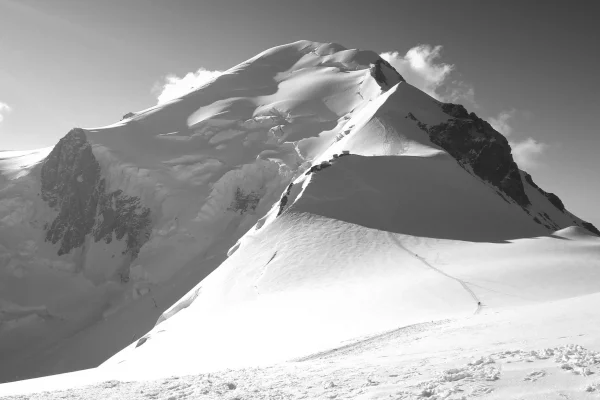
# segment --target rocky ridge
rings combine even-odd
[[[41,195],[43,200],[59,213],[55,219],[45,225],[45,240],[54,244],[59,243],[58,255],[68,254],[75,249],[84,246],[86,239],[90,237],[97,242],[102,239],[107,243],[125,238],[127,247],[123,254],[128,254],[135,259],[141,247],[148,239],[151,222],[150,209],[143,206],[139,198],[126,195],[120,190],[109,192],[106,187],[106,181],[101,175],[101,168],[82,129],[75,128],[59,141],[43,163],[41,170]]]
[[[419,121],[411,112],[406,117],[416,122],[419,128],[428,134],[430,140],[448,152],[458,163],[463,168],[498,189],[504,198],[504,194],[531,215],[537,223],[543,224],[549,229],[560,229],[560,225],[556,223],[544,212],[539,215],[532,215],[530,210],[531,202],[526,193],[519,169],[512,155],[512,150],[508,141],[504,136],[492,128],[488,122],[480,118],[473,112],[469,113],[462,105],[438,102],[439,107],[452,118],[441,124],[430,126]],[[552,193],[546,192],[534,183],[529,174],[523,173],[527,182],[549,200],[551,204],[564,214],[568,213],[559,197]],[[599,236],[600,231],[589,222],[573,220],[574,224],[579,225]]]

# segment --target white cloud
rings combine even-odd
[[[509,141],[512,151],[513,158],[521,169],[530,169],[538,167],[540,164],[540,159],[548,148],[549,146],[530,137],[522,140],[515,140]],[[505,136],[508,136],[512,134],[514,130],[511,124],[511,120],[515,118],[516,112],[515,108],[510,110],[500,112],[497,117],[493,117],[488,119],[493,128]]]
[[[450,75],[455,69],[455,65],[440,62],[442,46],[433,46],[425,44],[416,46],[412,48],[403,56],[398,51],[382,53],[380,56],[387,61],[412,85],[418,88],[436,99],[447,102],[466,102],[476,107],[477,106],[474,100],[474,90],[472,86],[462,81],[452,80]]]
[[[200,67],[196,72],[190,72],[181,78],[175,75],[170,74],[165,77],[163,82],[156,85],[153,91],[157,93],[158,104],[162,104],[169,101],[182,96],[190,92],[195,89],[200,87],[222,74],[222,71],[211,71]]]
[[[519,142],[510,142],[512,150],[513,157],[515,161],[521,169],[529,169],[539,167],[539,159],[548,148],[548,145],[537,141],[532,138],[528,138]]]
[[[444,86],[444,91],[440,95],[440,100],[447,102],[463,104],[464,105],[466,103],[471,105],[476,108],[479,108],[478,104],[475,101],[475,95],[474,88],[470,85],[462,81],[453,81],[449,84]],[[438,93],[442,91],[438,88]]]
[[[4,115],[2,114],[6,114],[12,111],[12,109],[8,104],[1,102],[0,103],[0,122],[2,122],[4,118]]]
[[[498,116],[496,117],[489,118],[489,122],[494,129],[499,132],[505,136],[509,136],[513,131],[513,129],[509,123],[510,120],[515,117],[516,110],[512,109],[512,110],[500,112]]]

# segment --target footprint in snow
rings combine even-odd
[[[546,371],[542,370],[535,370],[537,371],[533,371],[527,375],[524,379],[524,381],[529,381],[534,382],[543,377],[546,376]]]

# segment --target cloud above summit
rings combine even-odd
[[[478,108],[475,98],[475,94],[473,86],[466,82],[455,78],[456,65],[441,62],[443,46],[434,46],[427,44],[421,44],[409,49],[404,55],[397,51],[385,52],[379,55],[391,64],[409,83],[440,101],[458,103],[471,107]],[[188,73],[181,77],[174,74],[167,74],[161,81],[156,83],[152,91],[156,96],[158,104],[163,104],[169,101],[182,96],[200,87],[221,75],[222,71],[210,70],[200,67],[197,71]]]
[[[523,139],[511,136],[510,144],[512,151],[513,158],[520,168],[528,170],[538,168],[541,164],[541,160],[544,155],[550,146],[531,137]],[[518,119],[518,112],[514,109],[500,112],[497,116],[488,118],[488,121],[494,129],[506,137],[515,133],[515,136],[520,136],[520,132],[515,132],[514,125],[515,119]]]
[[[512,152],[514,160],[521,169],[533,169],[540,166],[540,158],[545,153],[549,146],[548,144],[537,141],[531,137],[518,142],[511,142]]]
[[[187,73],[183,78],[173,74],[166,75],[163,80],[155,85],[153,91],[156,95],[158,104],[163,104],[169,101],[180,97],[202,86],[216,78],[222,74],[222,71],[212,71],[204,68],[200,68],[196,71]]]
[[[442,45],[432,46],[428,44],[421,44],[408,50],[404,55],[397,51],[385,52],[379,55],[389,63],[411,84],[433,97],[441,101],[459,103],[466,103],[471,106],[477,107],[474,97],[474,88],[469,84],[463,81],[453,78],[452,72],[456,70],[455,65],[442,62],[441,59]]]
[[[391,64],[409,83],[438,100],[442,101],[462,104],[471,109],[475,108],[485,113],[475,101],[475,91],[473,86],[469,83],[455,77],[458,75],[456,65],[444,62],[442,57],[443,45],[420,44],[411,48],[404,54],[397,51],[385,52],[379,55]],[[505,136],[516,134],[509,142],[512,148],[513,157],[520,167],[524,169],[531,169],[541,166],[540,160],[550,146],[531,137],[520,138],[513,125],[518,114],[516,109],[509,109],[501,112],[494,116],[487,118],[492,127]],[[158,104],[163,104],[186,94],[203,86],[224,73],[222,71],[205,69],[201,67],[194,72],[190,72],[182,76],[174,74],[168,74],[156,83],[152,91],[156,96]],[[0,122],[2,118],[1,111],[9,112],[11,108],[0,102]]]
[[[1,123],[4,119],[4,116],[13,110],[12,109],[8,104],[7,104],[3,102],[0,102],[0,121]]]
[[[515,116],[516,110],[512,109],[508,111],[504,111],[500,112],[498,116],[489,118],[488,121],[492,126],[495,130],[499,132],[505,136],[509,136],[513,130],[510,124],[510,120]]]

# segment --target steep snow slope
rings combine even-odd
[[[463,316],[481,312],[480,302],[493,309],[596,293],[600,279],[600,239],[582,228],[565,230],[553,235],[529,215],[547,206],[534,198],[527,209],[464,166],[432,141],[411,115],[433,127],[445,123],[450,117],[426,95],[402,82],[379,97],[348,121],[349,129],[315,161],[330,160],[318,169],[313,168],[293,181],[280,200],[229,252],[229,258],[159,320],[154,330],[102,365],[130,378],[191,373],[277,362],[333,347],[351,338],[427,321]],[[152,366],[155,359],[161,360],[161,371],[156,371]],[[352,154],[338,156],[346,149]]]
[[[271,207],[294,176],[330,143],[352,114],[402,78],[373,52],[343,49],[340,45],[301,41],[271,49],[235,67],[210,84],[168,104],[142,111],[116,124],[100,129],[73,129],[53,148],[30,153],[3,152],[1,161],[0,236],[2,320],[0,346],[0,377],[5,380],[95,366],[152,327],[159,315],[218,265],[229,247]],[[112,339],[98,332],[112,332]]]
[[[33,167],[42,161],[50,152],[53,148],[49,147],[48,148],[26,151],[6,151],[0,150],[0,172],[4,178],[12,180],[20,178],[27,175]]]
[[[600,314],[597,309],[599,294],[501,309],[484,307],[481,313],[470,317],[411,325],[356,339],[330,349],[285,362],[258,368],[230,369],[189,376],[172,376],[156,380],[144,374],[130,383],[121,370],[102,368],[7,384],[0,386],[0,395],[18,395],[7,399],[23,399],[17,394],[27,394],[28,399],[98,398],[146,399],[150,397],[164,399],[173,398],[200,398],[215,399],[229,397],[260,399],[280,398],[292,399],[328,397],[369,399],[392,398],[414,400],[426,397],[454,400],[466,398],[500,399],[513,398],[544,399],[591,399],[600,389],[597,375],[600,371]],[[587,234],[569,230],[557,234],[572,238]],[[150,373],[171,375],[171,371],[153,367]],[[90,384],[94,386],[78,388]]]
[[[542,191],[514,163],[507,140],[475,115],[456,105],[440,103],[406,83],[397,72],[373,52],[346,49],[338,45],[302,41],[270,49],[233,68],[205,86],[171,102],[145,110],[112,125],[93,129],[73,129],[53,149],[19,158],[13,153],[1,159],[0,214],[0,319],[0,378],[5,381],[96,366],[133,341],[131,347],[108,362],[107,366],[126,360],[119,368],[136,372],[157,358],[173,371],[193,342],[196,370],[273,361],[331,346],[347,338],[405,324],[476,312],[477,291],[436,266],[431,248],[468,241],[475,246],[512,246],[512,240],[546,236],[555,230],[573,225],[596,229],[566,211],[558,198]],[[584,249],[596,255],[596,241]],[[232,255],[207,278],[195,286],[227,257]],[[409,246],[415,240],[425,248]]]

